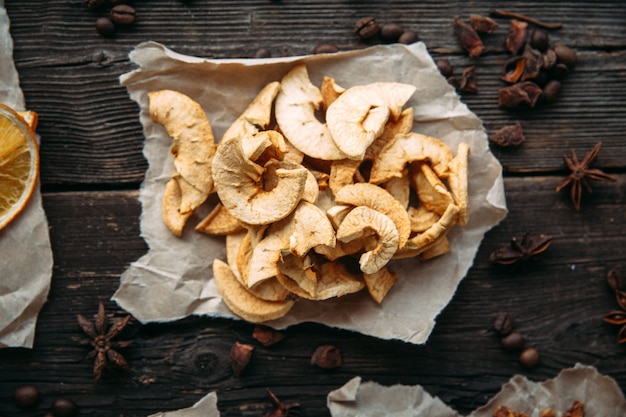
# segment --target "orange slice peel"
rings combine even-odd
[[[0,231],[22,212],[27,205],[35,189],[39,172],[39,151],[37,142],[34,132],[37,122],[37,114],[31,111],[19,113],[0,102]]]

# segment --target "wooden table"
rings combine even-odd
[[[601,317],[618,306],[604,278],[612,267],[626,273],[626,92],[626,9],[620,1],[470,2],[251,0],[229,1],[136,0],[137,22],[108,39],[96,34],[93,22],[107,11],[90,11],[78,0],[5,0],[15,46],[14,56],[28,107],[40,113],[42,201],[48,217],[55,264],[49,301],[40,313],[34,349],[0,349],[0,416],[43,416],[54,398],[67,397],[79,404],[81,416],[145,416],[158,411],[188,407],[210,391],[218,392],[220,412],[225,416],[260,416],[271,407],[265,389],[269,388],[284,400],[301,402],[301,417],[329,415],[325,396],[355,376],[385,384],[419,384],[464,415],[488,401],[512,375],[521,373],[535,380],[545,380],[578,363],[594,366],[626,388],[626,346],[616,343],[617,327],[604,323]],[[124,353],[132,368],[128,374],[107,373],[99,383],[94,383],[86,349],[76,341],[84,336],[75,319],[78,312],[92,318],[101,300],[114,320],[126,314],[109,300],[119,283],[119,275],[148,249],[140,236],[138,191],[147,167],[142,151],[144,139],[136,108],[117,78],[132,68],[127,53],[142,41],[155,40],[180,53],[213,58],[252,57],[260,46],[269,48],[273,56],[310,54],[318,43],[331,42],[346,50],[367,46],[352,33],[356,19],[369,15],[416,30],[434,57],[448,57],[458,73],[475,64],[479,92],[462,98],[483,121],[487,132],[520,121],[527,139],[520,148],[492,148],[504,168],[509,216],[486,236],[472,266],[425,346],[387,341],[309,323],[288,328],[284,342],[268,348],[257,345],[251,364],[242,376],[232,376],[227,355],[234,341],[251,342],[252,325],[239,321],[196,317],[169,324],[130,325],[123,338],[135,341]],[[452,32],[454,15],[488,14],[496,6],[545,20],[562,22],[564,28],[550,32],[551,38],[577,50],[580,63],[566,79],[558,101],[532,110],[507,111],[497,106],[500,70],[509,53],[502,46],[510,25],[505,17],[496,19],[502,25],[494,35],[484,37],[486,52],[472,60],[459,47]],[[581,211],[574,211],[567,192],[555,193],[555,188],[568,173],[562,158],[572,148],[581,156],[600,140],[604,145],[595,166],[617,176],[618,183],[593,182],[593,195],[585,194]],[[489,253],[524,232],[553,234],[554,245],[523,268],[503,268],[489,263]],[[503,350],[491,324],[499,311],[509,312],[530,346],[538,348],[542,363],[530,371],[520,366],[517,354]],[[345,360],[342,368],[326,372],[309,364],[310,354],[321,343],[339,346]],[[31,383],[40,389],[43,401],[32,411],[19,411],[11,399],[14,388]]]

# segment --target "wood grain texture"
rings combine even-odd
[[[189,407],[209,391],[217,391],[222,416],[261,416],[271,407],[265,390],[270,387],[282,400],[302,402],[301,417],[327,416],[326,395],[356,375],[384,384],[419,384],[464,415],[489,400],[511,376],[519,372],[537,380],[551,378],[579,361],[613,377],[626,390],[625,347],[616,343],[616,328],[600,321],[616,304],[604,280],[610,267],[626,272],[626,174],[624,134],[626,127],[626,9],[620,1],[568,2],[425,1],[189,0],[136,0],[137,24],[120,30],[112,39],[96,35],[93,21],[106,10],[89,11],[80,0],[5,0],[15,47],[15,59],[28,107],[40,115],[43,201],[50,227],[55,262],[51,292],[40,316],[34,349],[0,349],[0,416],[42,416],[54,398],[69,397],[80,405],[80,416],[144,417],[154,412]],[[120,274],[148,249],[140,235],[138,189],[147,167],[142,151],[144,139],[137,108],[117,79],[133,67],[127,55],[141,41],[154,40],[180,53],[213,58],[251,57],[259,47],[268,47],[274,56],[308,55],[318,43],[332,42],[347,50],[368,46],[351,32],[355,21],[366,14],[416,30],[434,57],[449,57],[458,75],[466,66],[475,65],[480,93],[462,98],[482,120],[488,132],[520,120],[528,140],[518,149],[492,148],[504,168],[509,215],[503,222],[486,235],[473,265],[448,307],[444,309],[426,346],[381,340],[310,323],[286,329],[287,338],[275,347],[262,347],[251,338],[252,326],[239,321],[193,317],[173,323],[143,325],[133,322],[121,337],[136,341],[123,352],[132,366],[129,374],[106,373],[102,381],[94,385],[86,349],[77,343],[83,336],[75,320],[78,313],[91,317],[102,300],[113,320],[126,315],[109,299],[117,288]],[[452,32],[454,15],[487,14],[493,8],[506,8],[546,20],[564,22],[563,29],[550,32],[551,39],[573,47],[579,54],[579,64],[566,80],[558,102],[529,111],[507,111],[496,107],[500,71],[508,55],[503,46],[509,20],[499,19],[500,29],[485,39],[486,54],[472,61],[461,51]],[[617,183],[593,183],[594,194],[585,194],[581,212],[574,211],[567,193],[553,191],[566,173],[562,155],[574,147],[581,156],[598,141],[605,143],[596,165],[619,177]],[[488,262],[490,252],[525,232],[553,234],[554,245],[523,268],[496,267]],[[541,365],[530,372],[519,366],[516,353],[503,351],[491,327],[498,311],[511,312],[518,328],[541,353]],[[328,343],[337,345],[344,355],[343,368],[325,372],[308,364],[315,346]],[[256,344],[252,363],[241,377],[233,376],[226,357],[235,340]],[[42,391],[42,403],[32,411],[18,410],[10,397],[15,387],[33,383]]]

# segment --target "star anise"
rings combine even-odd
[[[131,316],[129,315],[113,324],[108,330],[106,311],[103,304],[100,302],[98,312],[93,323],[80,314],[77,315],[78,322],[82,330],[92,339],[81,342],[83,344],[90,344],[95,349],[87,355],[90,358],[95,358],[93,371],[96,382],[100,379],[105,368],[117,368],[126,371],[130,368],[124,357],[116,350],[124,348],[130,345],[133,341],[113,341],[113,339],[121,333],[130,321]]]
[[[572,148],[571,153],[572,155],[571,159],[565,154],[564,159],[568,167],[572,172],[563,182],[556,187],[556,192],[560,192],[562,189],[571,184],[570,196],[576,210],[579,211],[581,206],[582,192],[583,185],[590,194],[592,190],[587,180],[588,179],[599,181],[617,181],[616,177],[609,175],[598,169],[593,169],[589,167],[598,155],[602,146],[602,142],[598,142],[590,151],[586,153],[582,161],[579,161],[577,154]]]
[[[612,310],[602,318],[604,321],[611,324],[620,326],[617,337],[618,343],[626,343],[626,292],[623,288],[624,285],[621,273],[616,269],[611,269],[607,275],[607,282],[615,294],[617,302],[621,310]]]
[[[516,237],[512,237],[510,244],[501,247],[490,254],[490,262],[506,265],[515,263],[519,261],[525,262],[531,257],[545,251],[551,244],[554,238],[545,234],[541,234],[534,236],[530,236],[526,232],[521,239],[521,240]]]
[[[282,403],[271,390],[267,389],[267,392],[275,408],[264,415],[264,417],[290,417],[295,416],[299,413],[299,409],[300,405],[298,402]]]

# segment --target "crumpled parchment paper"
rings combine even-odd
[[[574,367],[562,370],[556,378],[541,382],[534,382],[521,375],[514,375],[488,403],[471,413],[468,417],[492,417],[494,409],[502,405],[518,412],[523,412],[532,417],[538,417],[541,410],[550,407],[554,409],[559,416],[572,406],[575,400],[584,402],[586,416],[622,417],[626,415],[626,401],[617,383],[610,377],[600,374],[595,367],[578,364]],[[327,403],[333,417],[376,417],[384,415],[390,417],[462,417],[457,412],[447,406],[439,399],[431,396],[419,385],[413,386],[397,385],[386,387],[373,382],[361,382],[361,377],[355,377],[340,388],[328,394]]]
[[[219,417],[220,414],[217,408],[217,396],[215,392],[210,392],[191,407],[173,411],[155,413],[147,417]]]
[[[165,185],[174,169],[170,152],[171,140],[161,126],[151,122],[147,92],[162,89],[178,90],[199,102],[209,117],[215,137],[219,138],[267,82],[278,80],[297,63],[305,63],[313,83],[319,86],[324,75],[332,76],[342,88],[377,81],[395,81],[414,84],[418,89],[408,104],[415,110],[414,131],[441,138],[455,152],[459,142],[466,141],[471,147],[469,188],[471,211],[470,223],[465,228],[455,227],[448,235],[452,247],[451,254],[423,263],[416,259],[393,261],[389,267],[399,273],[399,281],[379,306],[364,292],[322,302],[299,300],[286,317],[267,323],[277,329],[301,322],[312,321],[385,339],[399,339],[413,343],[424,343],[433,329],[436,317],[451,299],[459,283],[471,266],[484,234],[506,216],[506,205],[500,164],[489,150],[487,137],[481,122],[462,102],[454,90],[439,73],[424,44],[376,46],[368,49],[334,54],[284,58],[233,60],[210,60],[178,54],[157,43],[149,42],[138,45],[129,57],[139,68],[121,76],[120,80],[140,109],[139,115],[145,134],[144,154],[149,164],[139,197],[142,204],[141,232],[151,250],[133,264],[122,274],[120,285],[113,298],[122,307],[142,322],[175,320],[192,314],[234,317],[222,301],[212,279],[211,266],[214,258],[226,259],[224,239],[207,236],[192,230],[201,216],[192,217],[181,238],[176,238],[168,231],[161,217],[161,201]]]
[[[25,347],[29,348],[33,346],[37,316],[42,306],[46,302],[52,275],[53,258],[50,243],[47,219],[43,210],[39,186],[38,184],[26,208],[8,225],[0,231],[0,317],[0,347]],[[25,109],[24,99],[19,83],[19,77],[13,61],[13,43],[9,32],[10,22],[4,6],[4,0],[0,0],[0,102],[20,111]]]

